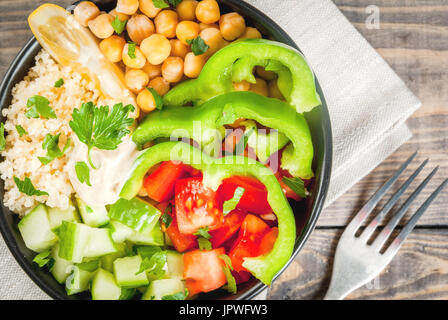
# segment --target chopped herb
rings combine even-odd
[[[206,227],[205,227],[198,229],[196,233],[194,233],[194,235],[199,236],[200,236],[206,239],[210,239],[211,237],[209,233],[208,234],[209,229],[207,225]]]
[[[187,40],[187,43],[191,45],[192,52],[193,52],[195,56],[197,56],[205,53],[209,48],[209,47],[205,42],[200,36],[197,37],[191,40]]]
[[[15,127],[20,137],[21,137],[26,134],[28,134],[24,128],[20,125],[16,125]]]
[[[134,106],[130,105],[123,106],[122,103],[114,105],[111,112],[107,106],[96,107],[92,102],[82,104],[81,109],[74,109],[72,116],[73,120],[71,120],[69,124],[71,128],[76,134],[80,141],[86,144],[88,148],[88,159],[92,168],[96,168],[93,164],[90,156],[90,152],[93,147],[105,150],[115,150],[122,141],[123,137],[130,133],[128,127],[134,122],[134,118],[129,118],[128,114],[134,110]]]
[[[181,0],[168,0],[168,1],[172,6],[177,7],[177,5],[178,5],[183,1]]]
[[[89,186],[91,186],[90,179],[90,170],[88,166],[85,162],[81,161],[77,162],[76,161],[75,168],[76,174],[78,179],[81,183],[85,183]],[[90,208],[89,206],[90,210],[93,210]]]
[[[223,254],[219,256],[220,259],[224,261],[225,264],[229,267],[232,272],[233,270],[233,268],[231,260],[229,256],[225,254]]]
[[[94,212],[92,208],[90,206],[86,206],[85,209],[86,209],[86,213],[93,213]]]
[[[63,156],[70,146],[72,140],[68,139],[62,151],[60,149],[58,145],[59,141],[60,134],[53,136],[51,134],[47,134],[42,144],[42,149],[47,150],[47,154],[46,157],[38,157],[42,164],[46,165],[55,159]]]
[[[225,254],[223,254],[218,257],[223,260],[225,265],[223,266],[222,267],[227,280],[227,282],[226,289],[227,289],[229,293],[236,294],[237,290],[236,281],[231,272],[232,270],[233,272],[233,268],[231,260],[229,256]]]
[[[234,192],[234,194],[232,198],[228,200],[223,203],[223,212],[224,216],[225,216],[235,209],[243,195],[245,191],[245,189],[241,187],[237,187]]]
[[[99,260],[91,260],[93,261],[84,262],[77,265],[80,269],[85,271],[92,272],[96,271],[99,267]]]
[[[282,181],[298,195],[302,198],[306,198],[307,197],[306,190],[304,185],[304,181],[299,178],[293,177],[295,178],[284,177],[283,176]]]
[[[142,262],[139,271],[135,274],[139,274],[145,271],[147,272],[148,277],[154,280],[163,278],[165,275],[165,271],[163,269],[167,261],[167,252],[159,247],[141,247],[137,249],[138,254],[142,257]]]
[[[159,95],[155,89],[151,88],[148,87],[147,90],[150,91],[153,96],[155,102],[156,108],[156,109],[161,110],[163,109],[163,100],[161,96]]]
[[[165,210],[162,216],[161,217],[161,222],[164,224],[165,228],[169,228],[172,222],[172,218],[170,214],[172,211],[171,205],[169,203]]]
[[[134,296],[136,292],[136,288],[126,288],[122,287],[121,290],[121,294],[119,298],[119,300],[131,300]]]
[[[200,250],[211,250],[212,248],[211,242],[207,239],[203,237],[198,237],[197,240],[199,247]]]
[[[136,47],[136,43],[129,41],[128,44],[128,55],[131,59],[135,59],[136,57],[135,53]]]
[[[6,140],[4,134],[4,123],[1,123],[0,126],[0,151],[1,151],[5,150],[6,144]]]
[[[168,5],[164,0],[154,0],[152,1],[155,8],[167,8],[169,7],[169,3]]]
[[[34,262],[40,266],[41,268],[49,263],[53,259],[48,257],[51,253],[51,249],[48,250],[40,253],[34,257],[33,262]]]
[[[245,150],[250,136],[254,130],[254,128],[251,128],[249,131],[245,132],[243,136],[238,142],[235,148],[235,150],[236,154],[240,154],[244,152]]]
[[[49,100],[44,97],[37,95],[35,95],[27,100],[27,107],[30,108],[25,114],[27,118],[39,118],[39,116],[41,116],[47,119],[52,118],[57,118],[55,113],[53,109],[49,106]]]
[[[188,289],[185,289],[183,293],[182,291],[174,294],[162,296],[162,300],[185,300],[188,296],[189,292]]]
[[[64,85],[64,82],[63,78],[61,78],[55,82],[54,87],[59,88],[63,85]]]
[[[38,190],[34,187],[31,181],[28,177],[25,177],[23,181],[18,178],[14,175],[14,180],[17,187],[18,187],[19,191],[30,196],[37,195],[35,196],[49,195],[47,192]]]
[[[112,22],[112,26],[115,32],[119,35],[123,32],[125,27],[127,23],[127,20],[122,21],[116,16],[114,20]]]

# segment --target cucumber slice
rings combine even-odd
[[[120,199],[114,204],[110,207],[109,214],[110,218],[114,219],[120,222],[138,232],[150,232],[154,228],[158,221],[161,215],[161,212],[149,203],[141,199],[138,198],[134,198],[130,200]]]
[[[111,222],[112,238],[116,243],[121,243],[127,240],[135,231],[129,227],[117,221],[112,220]]]
[[[97,270],[97,271],[94,277],[93,277],[91,290],[92,296],[92,300],[119,300],[122,293],[122,289],[118,286],[116,282],[113,274],[101,268]]]
[[[71,271],[73,267],[73,263],[59,257],[59,244],[57,244],[53,247],[51,256],[54,260],[54,263],[51,269],[51,272],[55,279],[61,284],[65,282]]]
[[[95,274],[95,272],[91,272],[83,269],[79,266],[73,266],[71,274],[67,278],[65,283],[66,285],[66,291],[68,295],[73,295],[85,291],[89,289],[89,285],[91,280]]]
[[[21,234],[27,248],[36,252],[41,252],[46,250],[53,246],[53,245],[57,240],[56,234],[52,232],[48,217],[47,208],[44,204],[40,204],[32,209],[18,224],[18,228]]]
[[[97,257],[103,256],[108,254],[117,252],[117,249],[113,240],[111,234],[110,230],[106,228],[102,229],[96,228],[90,228],[90,233],[88,242],[84,252],[84,257],[88,258]]]
[[[158,222],[155,227],[149,232],[147,233],[135,232],[131,235],[129,236],[127,240],[133,243],[143,245],[164,246],[164,235],[162,231],[161,230],[160,225]]]
[[[168,274],[170,278],[174,278],[176,277],[181,278],[183,277],[184,267],[183,258],[183,254],[176,252],[177,251],[168,250],[167,253],[167,258]]]
[[[84,223],[92,227],[100,227],[108,224],[110,220],[105,206],[89,206],[81,199],[77,197],[76,200],[78,208]]]
[[[149,282],[145,271],[139,273],[140,268],[142,261],[141,256],[134,256],[130,257],[119,258],[114,261],[114,273],[116,280],[117,284],[122,287],[131,288],[135,288],[147,285]]]
[[[142,296],[142,300],[162,300],[163,297],[185,291],[185,287],[184,283],[181,279],[177,278],[173,278],[171,279],[164,279],[152,281],[147,290]]]
[[[117,252],[106,255],[102,257],[101,258],[101,264],[102,268],[110,272],[113,272],[113,263],[116,259],[121,258],[126,256],[126,244],[122,243],[118,243],[117,245],[116,243],[117,251]]]
[[[55,208],[49,207],[48,210],[48,215],[51,229],[54,230],[58,228],[62,223],[62,221],[76,222],[80,222],[81,221],[76,207],[75,207],[71,201],[70,200],[69,208],[65,209]]]
[[[59,231],[60,241],[59,257],[72,262],[78,263],[82,262],[83,256],[89,242],[91,228],[83,224],[71,222],[63,221]]]

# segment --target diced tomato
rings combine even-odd
[[[155,171],[145,178],[144,182],[144,186],[146,190],[149,197],[155,201],[162,202],[170,200],[174,195],[174,190],[176,181],[186,176],[187,172],[183,163],[170,161],[166,161],[161,164]]]
[[[222,226],[220,228],[210,231],[211,238],[210,240],[214,249],[220,247],[237,232],[240,228],[243,221],[247,214],[247,213],[238,209],[237,208],[224,217],[224,221]]]
[[[218,189],[217,193],[222,205],[226,201],[233,198],[236,187],[242,187],[245,191],[238,204],[237,208],[253,213],[260,214],[272,213],[272,210],[267,200],[267,190],[263,184],[254,178],[242,176],[234,176],[230,178],[224,179],[221,185]]]
[[[262,255],[271,251],[276,241],[278,234],[278,229],[277,227],[273,227],[265,234],[260,243],[260,248],[259,255]]]
[[[202,173],[201,171],[196,169],[191,166],[187,165],[184,165],[184,167],[186,171],[188,176],[191,177],[202,177]]]
[[[180,232],[187,234],[192,234],[196,232],[201,228],[208,227],[209,230],[213,230],[219,228],[223,222],[223,214],[217,205],[215,192],[202,184],[202,178],[185,178],[177,181],[175,188],[175,193],[176,215]]]
[[[186,285],[190,295],[191,296],[201,292],[210,292],[223,286],[227,281],[223,270],[224,262],[219,256],[225,254],[224,248],[217,248],[219,249],[208,250],[196,250],[185,253],[183,257],[184,267],[183,277],[186,281]]]
[[[167,234],[171,240],[175,248],[179,252],[184,252],[188,250],[198,248],[197,237],[190,234],[184,234],[179,231],[178,224],[176,217],[176,212],[175,208],[172,208],[172,212],[169,214],[172,218],[171,224],[169,226],[166,230]]]
[[[275,175],[286,197],[297,201],[300,201],[302,198],[298,195],[288,186],[284,183],[282,179],[283,179],[284,175],[283,175],[279,172],[278,171]]]
[[[232,275],[233,275],[236,281],[236,284],[240,284],[248,281],[251,277],[251,273],[244,271],[236,272],[238,271],[232,271]]]
[[[254,215],[248,214],[242,223],[240,231],[238,237],[235,242],[229,254],[234,270],[239,272],[242,271],[248,271],[242,266],[245,257],[255,257],[261,255],[260,243],[264,237],[270,230],[269,226],[261,219]]]

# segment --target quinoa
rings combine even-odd
[[[4,205],[14,212],[22,216],[33,207],[39,203],[46,203],[49,207],[68,208],[70,199],[74,191],[69,179],[66,167],[70,150],[62,157],[55,160],[44,166],[37,157],[46,155],[46,151],[42,147],[42,142],[48,133],[55,135],[60,133],[60,149],[73,134],[69,125],[74,108],[79,108],[82,103],[90,101],[97,103],[99,98],[99,92],[92,83],[80,74],[67,67],[62,66],[55,62],[46,51],[42,50],[35,58],[36,64],[30,70],[27,76],[12,89],[12,104],[1,112],[6,119],[5,123],[6,149],[1,153],[3,160],[0,164],[0,176],[5,182]],[[48,99],[57,116],[56,119],[33,118],[29,119],[25,116],[27,100],[34,95],[39,95]],[[14,181],[14,176],[23,179],[28,176],[36,189],[47,192],[49,196],[29,196],[19,191]],[[20,124],[28,133],[20,137],[15,126]],[[59,88],[55,88],[55,82],[62,78],[65,84]]]

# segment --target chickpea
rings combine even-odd
[[[170,83],[167,81],[162,77],[156,77],[149,82],[148,86],[152,88],[161,96],[165,95],[170,89]]]
[[[146,57],[149,63],[156,65],[161,64],[165,59],[169,57],[171,50],[171,45],[168,39],[164,35],[158,34],[154,34],[149,37],[143,40],[141,44],[141,49],[143,53]]]
[[[185,44],[188,44],[186,40],[191,40],[197,37],[199,33],[200,29],[199,26],[200,25],[195,22],[191,21],[181,21],[181,22],[177,24],[176,30],[176,34],[177,38]]]
[[[216,0],[204,0],[200,2],[199,2],[196,8],[195,12],[196,16],[199,21],[204,23],[209,24],[217,22],[220,18],[220,9],[218,4]]]
[[[113,35],[114,31],[113,27],[112,26],[112,22],[115,18],[111,15],[106,13],[104,13],[91,20],[88,22],[88,26],[91,31],[96,37],[101,39],[105,39]]]
[[[124,14],[131,15],[135,14],[137,11],[139,7],[139,1],[137,0],[117,0],[117,2],[116,11]]]
[[[240,39],[261,39],[262,37],[261,33],[255,28],[251,27],[247,27],[245,31],[239,38]]]
[[[171,83],[175,83],[180,81],[182,78],[184,71],[184,62],[182,58],[176,57],[169,57],[163,62],[161,70],[163,78],[167,81]]]
[[[137,96],[137,104],[142,111],[146,113],[148,113],[152,111],[156,108],[156,105],[155,100],[153,95],[149,90],[145,89],[144,88]]]
[[[112,35],[112,36],[101,41],[99,45],[100,49],[102,52],[110,62],[116,63],[122,60],[122,55],[123,49],[126,43],[125,39],[121,37],[116,35]]]
[[[206,53],[209,57],[210,56],[221,48],[224,44],[224,40],[222,37],[220,30],[215,28],[208,28],[206,29],[205,29],[200,32],[200,36],[209,47],[209,48]]]
[[[246,29],[245,21],[243,17],[234,11],[233,13],[229,13],[221,16],[219,23],[220,27],[221,35],[222,33],[223,38],[229,41],[233,41],[234,40],[243,34]]]
[[[194,0],[184,0],[176,7],[176,11],[179,17],[179,20],[183,21],[186,20],[191,20],[191,21],[195,20],[196,16],[195,15],[195,11],[198,4],[198,2]]]
[[[162,9],[160,8],[156,8],[153,3],[153,0],[139,0],[139,5],[140,11],[150,18],[155,18],[157,15]]]
[[[233,83],[233,88],[234,86],[235,91],[249,91],[251,84],[248,82],[244,80],[240,82],[237,82]]]
[[[150,80],[156,77],[161,75],[161,65],[152,65],[152,64],[148,62],[147,61],[145,65],[142,69],[148,76]]]
[[[128,34],[132,41],[140,45],[143,40],[148,37],[154,33],[155,29],[153,22],[146,16],[141,14],[134,14],[128,21],[126,27]]]
[[[177,39],[172,39],[171,41],[170,39],[171,49],[171,53],[170,55],[174,57],[179,57],[183,59],[185,58],[186,54],[190,51],[190,47],[181,41]]]
[[[265,80],[272,80],[276,79],[277,75],[275,72],[271,71],[266,71],[265,68],[261,67],[262,66],[257,66],[255,70],[256,70],[256,74],[261,78]]]
[[[109,12],[110,16],[111,14],[114,18],[116,17],[121,21],[127,21],[129,19],[129,15],[121,13],[116,11],[116,9],[114,9]]]
[[[93,2],[89,1],[83,1],[78,4],[74,10],[74,16],[75,18],[82,26],[87,27],[89,21],[95,18],[99,15],[100,15],[100,11],[99,9]]]
[[[135,93],[139,93],[141,90],[145,88],[149,81],[149,76],[143,70],[139,69],[129,69],[125,74],[125,83],[128,88]]]
[[[277,83],[277,79],[276,79],[269,82],[268,87],[269,97],[276,98],[280,100],[285,100],[283,95],[280,90]]]
[[[185,57],[184,66],[184,73],[187,77],[192,78],[196,78],[199,76],[206,61],[206,56],[204,55],[200,55],[196,56],[193,52],[189,52]]]
[[[213,23],[211,24],[200,23],[199,25],[200,27],[200,31],[204,31],[202,30],[209,28],[214,28],[219,30],[219,28],[218,24]]]
[[[138,46],[136,46],[134,54],[135,54],[135,58],[131,58],[129,55],[129,44],[125,44],[122,54],[122,60],[125,65],[130,68],[135,69],[141,69],[145,65],[146,61],[145,57],[141,50]]]
[[[178,21],[177,13],[175,11],[171,10],[162,10],[156,17],[154,21],[156,27],[157,33],[163,35],[168,38],[174,38],[176,35],[176,29]]]
[[[256,78],[256,82],[255,84],[251,84],[250,89],[250,91],[264,96],[268,96],[268,88],[267,84],[265,80],[260,78]]]

